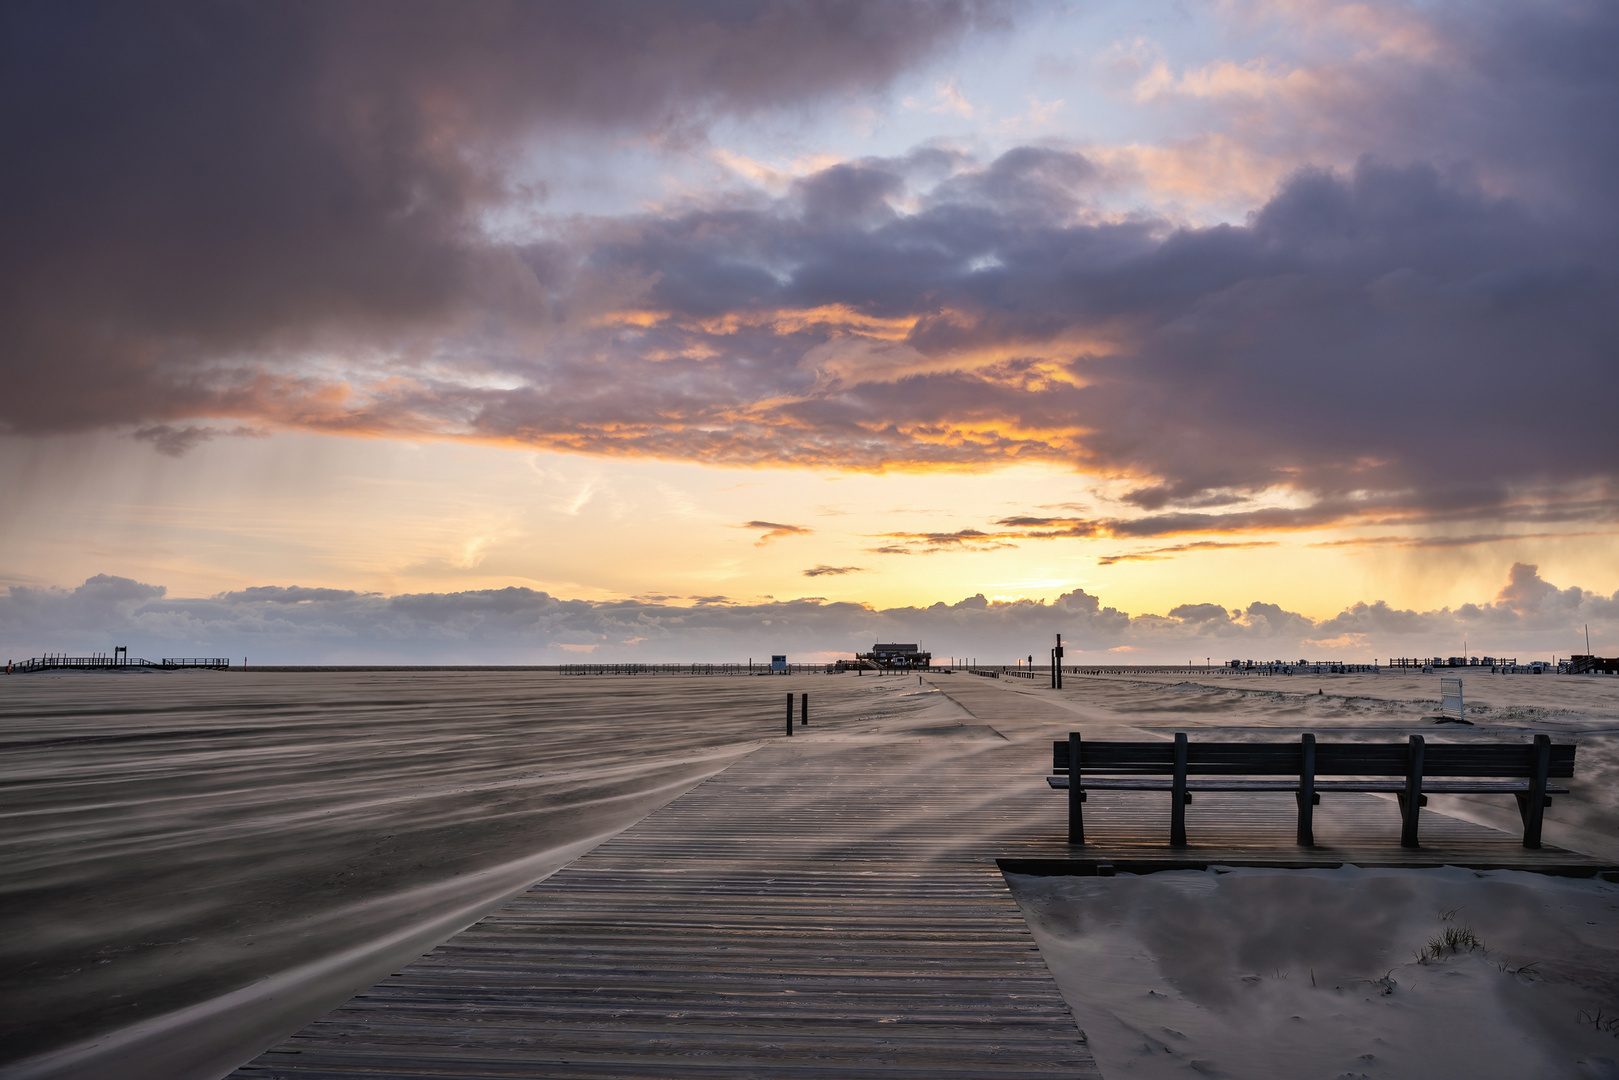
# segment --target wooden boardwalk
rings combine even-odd
[[[1015,870],[1057,873],[1082,861],[1303,864],[1552,866],[1586,861],[1556,849],[1528,852],[1506,833],[1425,812],[1422,850],[1401,850],[1393,801],[1367,795],[1329,796],[1317,814],[1318,847],[1305,853],[1294,844],[1291,798],[1200,795],[1188,815],[1190,847],[1167,847],[1167,799],[1098,792],[1087,805],[1087,832],[1094,842],[1076,851],[1064,843],[1065,799],[1044,784],[1052,738],[1085,725],[1063,703],[960,676],[939,681],[962,707],[963,724],[866,737],[855,723],[767,745],[566,868],[416,962],[238,1070],[237,1078],[663,1078],[1098,1077],[1098,1071],[1007,889],[996,860]]]
[[[970,729],[887,744],[785,740],[761,749],[534,888],[422,959],[239,1070],[239,1077],[978,1077],[1079,1078],[1100,1076],[993,860],[1001,847],[982,831],[961,831],[962,797],[983,790],[981,746],[1006,740]]]

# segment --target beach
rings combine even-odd
[[[397,969],[516,894],[780,735],[784,692],[811,693],[811,740],[883,741],[939,730],[985,733],[981,739],[952,740],[952,754],[1042,752],[1069,727],[1113,737],[1163,737],[1175,730],[1220,729],[1221,737],[1276,739],[1289,728],[1336,738],[1509,738],[1543,730],[1581,745],[1573,792],[1547,811],[1547,843],[1613,858],[1612,734],[1619,725],[1619,679],[1483,675],[1466,682],[1472,728],[1435,725],[1437,677],[1397,675],[1264,678],[1186,672],[1069,678],[1064,690],[968,676],[566,677],[544,672],[191,673],[26,676],[3,682],[4,844],[9,866],[0,937],[8,1009],[3,1076],[70,1076],[90,1061],[100,1077],[218,1076]],[[1614,885],[1442,876],[1472,871],[1344,871],[1189,873],[1106,880],[1008,876],[1012,891],[1105,1073],[1156,1068],[1133,1057],[1151,1023],[1131,995],[1179,993],[1175,1006],[1198,1014],[1157,1023],[1187,1037],[1156,1052],[1176,1067],[1230,1068],[1245,1042],[1292,1046],[1267,1027],[1291,1002],[1316,954],[1239,947],[1242,934],[1211,917],[1197,941],[1152,939],[1150,919],[1104,916],[1204,896],[1237,927],[1253,926],[1254,895],[1298,911],[1368,908],[1347,898],[1409,876],[1364,956],[1336,938],[1359,933],[1344,916],[1322,917],[1333,979],[1395,979],[1383,1013],[1358,1014],[1329,1048],[1340,1058],[1370,1039],[1411,1038],[1415,979],[1394,971],[1439,930],[1439,910],[1457,908],[1490,948],[1417,965],[1424,980],[1468,977],[1477,995],[1497,994],[1483,965],[1516,964],[1511,991],[1548,1004],[1519,1034],[1539,1048],[1569,1036],[1553,1075],[1599,1076],[1619,995],[1610,994]],[[1447,806],[1430,806],[1510,829],[1517,816],[1506,799]],[[1412,1075],[1430,1057],[1385,1047],[1369,1075]],[[1225,1075],[1286,1076],[1317,1041]],[[1547,934],[1523,938],[1489,895],[1532,907]],[[1038,828],[1060,832],[1061,800],[1041,799]],[[1099,961],[1122,956],[1150,967],[1132,972]],[[1241,1022],[1210,1020],[1235,1009]]]
[[[812,725],[905,712],[900,678],[567,678],[547,673],[127,673],[14,676],[0,682],[1,848],[8,868],[0,908],[0,1065],[147,1022],[170,1025],[162,1039],[195,1050],[192,1076],[217,1075],[431,947],[492,907],[781,732],[785,692],[811,693]],[[100,1075],[142,1076],[140,1061],[100,1062]]]

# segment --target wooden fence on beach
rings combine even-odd
[[[828,670],[827,664],[787,664],[784,671],[775,671],[768,662],[750,663],[607,663],[558,665],[555,670],[564,675],[721,675],[822,674]]]

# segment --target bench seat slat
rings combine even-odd
[[[1463,780],[1428,782],[1424,779],[1423,793],[1504,793],[1527,792],[1530,785],[1528,780]],[[1300,788],[1298,781],[1276,780],[1188,780],[1187,789],[1194,792],[1297,792]],[[1401,793],[1405,782],[1396,780],[1317,780],[1314,787],[1319,792]],[[1106,777],[1087,777],[1083,785],[1085,790],[1151,791],[1172,791],[1172,781]],[[1066,790],[1070,785],[1068,776],[1049,776],[1048,783],[1051,788]],[[1568,788],[1547,785],[1547,794],[1568,794]]]

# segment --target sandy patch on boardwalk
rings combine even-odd
[[[1159,1078],[1197,1076],[1276,1080],[1315,1078],[1614,1078],[1619,1069],[1619,885],[1506,871],[1341,869],[1306,871],[1175,872],[1110,878],[1008,878],[1032,930],[1106,1077]],[[1418,959],[1447,930],[1484,943]]]
[[[960,712],[908,679],[863,677],[566,677],[540,672],[130,673],[17,676],[0,680],[0,998],[0,1076],[176,1079],[219,1075],[413,959],[498,904],[782,732],[785,691],[810,692],[815,736],[869,737],[882,729],[947,722]]]

